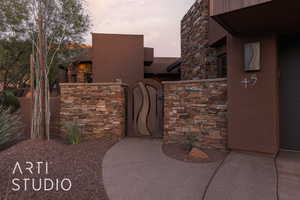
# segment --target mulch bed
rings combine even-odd
[[[205,149],[204,151],[202,148],[202,151],[206,153],[208,155],[208,159],[204,159],[194,158],[189,157],[189,152],[185,145],[181,144],[174,143],[171,143],[167,144],[163,144],[162,149],[163,151],[167,156],[172,158],[178,160],[186,162],[199,163],[205,163],[221,161],[222,160],[227,156],[228,152],[224,151],[210,150]]]
[[[91,141],[85,141],[77,145],[68,145],[59,140],[44,141],[38,140],[27,140],[19,143],[7,149],[0,152],[0,200],[22,200],[70,200],[74,199],[79,200],[108,200],[104,187],[102,179],[102,160],[106,152],[115,142],[109,139],[99,139]],[[54,189],[50,191],[45,191],[42,188],[40,191],[34,191],[32,188],[32,179],[35,179],[36,188],[39,188],[39,180],[42,180],[42,187],[44,187],[43,182],[45,178],[49,178],[54,181]],[[69,191],[63,191],[60,184],[65,177],[71,180],[72,186]],[[48,162],[48,173],[46,173],[46,164],[41,164],[41,172],[39,174],[36,162]],[[29,165],[25,162],[33,162],[34,166],[32,175],[29,171],[24,169]],[[16,183],[22,188],[18,191],[11,190],[18,187],[11,182],[16,178],[21,179]],[[17,162],[19,162],[23,175],[18,169],[13,176],[13,170]],[[27,191],[24,191],[24,178],[31,179],[27,183]],[[64,188],[68,188],[68,182],[64,182]],[[56,191],[56,180],[58,180],[58,191]],[[47,186],[51,188],[51,184]]]

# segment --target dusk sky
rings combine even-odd
[[[91,32],[99,33],[132,34],[144,34],[145,46],[155,48],[155,56],[172,56],[170,57],[180,56],[180,22],[182,18],[195,1],[196,0],[87,0],[88,8],[91,18],[93,26]],[[91,35],[88,35],[87,42],[91,45]]]

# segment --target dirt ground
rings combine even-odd
[[[77,145],[72,145],[66,144],[59,140],[44,141],[38,140],[27,140],[19,143],[5,150],[0,151],[0,200],[11,200],[15,199],[20,200],[61,200],[70,200],[74,199],[79,200],[108,200],[102,181],[102,160],[106,151],[115,143],[109,139],[100,139],[92,141],[85,141]]]

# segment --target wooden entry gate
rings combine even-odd
[[[151,79],[145,79],[138,82],[130,87],[129,97],[128,116],[128,127],[127,136],[149,136],[157,138],[163,136],[163,89],[162,85],[158,81]]]

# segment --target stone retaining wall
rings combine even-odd
[[[182,49],[181,53],[182,57],[181,74],[181,80],[195,80],[211,78],[216,78],[218,73],[217,66],[216,53],[216,49],[209,47],[209,36],[208,38],[209,30],[209,0],[197,0],[184,17],[181,22],[181,43]]]
[[[227,106],[227,83],[226,79],[206,79],[208,80],[188,81],[164,82],[164,141],[167,143],[172,143],[177,142],[182,143],[186,141],[188,135],[194,135],[197,139],[197,144],[200,148],[219,149],[226,149],[227,145],[227,120],[226,116]]]
[[[61,126],[62,134],[66,135],[64,124],[76,120],[82,128],[84,138],[96,138],[105,136],[115,138],[120,138],[125,135],[126,107],[126,88],[127,86],[121,83],[65,83],[60,85],[61,87],[61,110],[60,114],[61,118]]]

